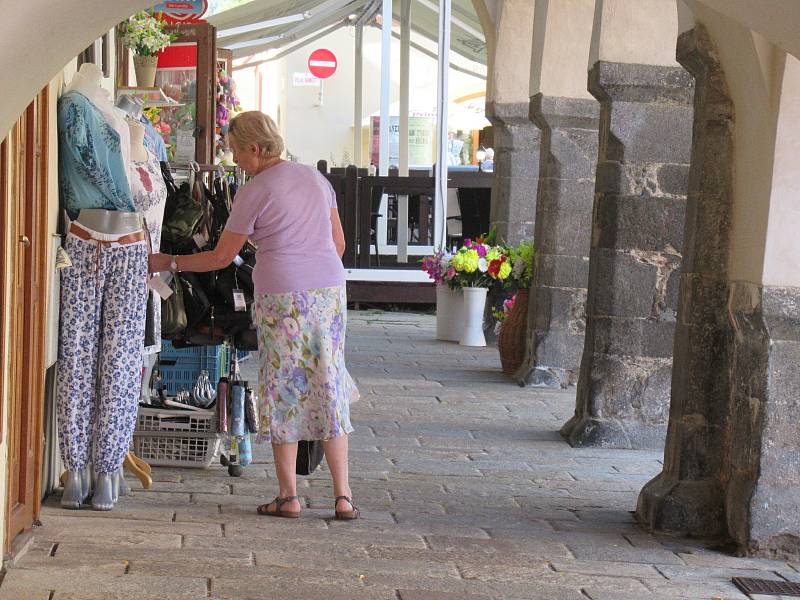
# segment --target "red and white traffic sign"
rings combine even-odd
[[[308,59],[308,67],[310,72],[316,77],[322,79],[326,79],[335,73],[338,64],[337,59],[334,53],[327,49],[317,49],[312,52]]]

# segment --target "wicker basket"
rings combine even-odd
[[[524,361],[526,350],[529,293],[528,288],[517,291],[515,302],[506,320],[502,323],[498,337],[497,344],[500,355],[501,365],[503,373],[511,376],[517,371]]]
[[[144,460],[153,466],[162,466],[208,468],[213,462],[216,455],[219,451],[221,442],[221,435],[216,433],[150,432],[135,432],[133,438],[134,450],[138,457]]]

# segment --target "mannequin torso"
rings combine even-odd
[[[114,211],[102,209],[81,209],[76,222],[91,230],[106,234],[125,234],[132,233],[141,229],[142,225],[139,213],[130,212]]]

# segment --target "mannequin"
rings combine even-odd
[[[94,448],[95,487],[91,506],[96,510],[111,510],[117,498],[118,473],[129,448],[136,417],[141,373],[146,297],[147,259],[149,250],[129,182],[131,159],[130,134],[121,112],[113,106],[106,92],[100,88],[101,75],[97,66],[84,64],[58,103],[59,171],[61,202],[71,220],[63,247],[73,265],[61,270],[61,320],[56,381],[59,434],[62,458],[68,473],[61,505],[66,508],[79,508],[89,493],[88,465]]]
[[[125,123],[125,113],[114,105],[107,90],[102,87],[103,72],[98,66],[92,63],[83,63],[65,90],[65,95],[74,92],[82,94],[102,113],[108,123],[120,136],[120,146],[124,165],[130,164],[130,143],[128,129]]]
[[[161,232],[167,193],[161,172],[159,160],[145,145],[145,127],[136,120],[128,119],[128,125],[130,133],[132,162],[129,177],[134,203],[143,216],[149,235],[152,253],[159,252]],[[161,307],[160,299],[150,290],[150,305],[152,312],[152,322],[155,344],[144,347],[144,374],[141,394],[146,394],[156,355],[161,349],[160,339]]]

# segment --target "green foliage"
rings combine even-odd
[[[127,21],[123,22],[121,39],[123,44],[132,50],[135,55],[144,56],[154,56],[163,48],[167,46],[179,36],[165,32],[166,22],[159,18],[154,17],[144,11],[131,16]]]

